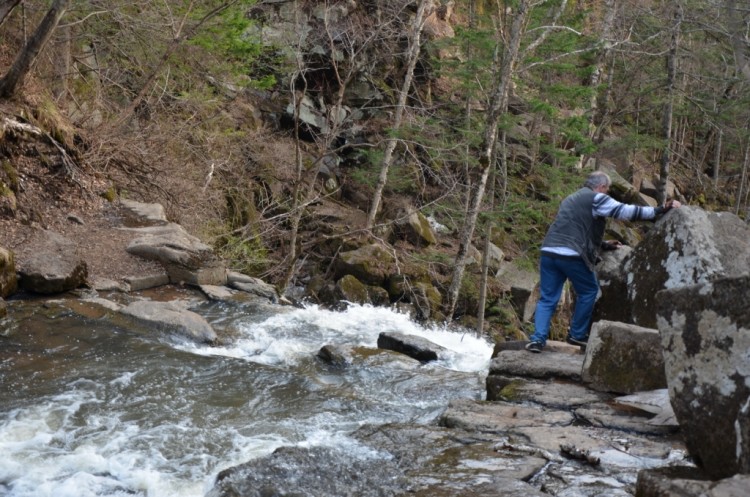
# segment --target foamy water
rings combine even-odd
[[[452,397],[483,397],[483,378],[491,356],[491,345],[473,334],[419,326],[404,315],[381,308],[354,306],[339,314],[314,307],[297,309],[255,321],[252,315],[235,319],[237,338],[231,345],[213,348],[134,335],[126,330],[108,329],[106,323],[87,321],[65,321],[71,339],[25,366],[35,378],[28,392],[11,394],[12,404],[0,406],[0,495],[12,497],[54,497],[121,496],[185,497],[202,496],[211,488],[217,471],[268,454],[282,445],[332,445],[348,451],[354,457],[379,457],[346,435],[363,424],[433,419]],[[335,371],[313,359],[319,349],[327,344],[375,347],[380,331],[407,333],[424,337],[452,351],[432,365],[374,363]],[[55,376],[39,379],[47,363],[55,364]],[[2,366],[18,372],[20,365],[12,357]],[[52,324],[41,317],[28,325],[42,328]],[[17,379],[2,386],[6,391]]]

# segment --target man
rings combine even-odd
[[[540,266],[540,299],[535,310],[535,331],[526,347],[529,352],[539,353],[545,347],[552,318],[557,307],[565,281],[570,279],[576,294],[576,302],[566,341],[575,345],[586,346],[592,313],[599,289],[595,268],[599,249],[614,250],[621,246],[617,241],[603,242],[607,217],[631,221],[654,219],[671,209],[680,207],[680,202],[672,199],[663,206],[654,208],[624,204],[613,199],[607,193],[612,182],[607,174],[601,171],[595,171],[589,175],[583,187],[563,200],[556,217],[542,243]]]

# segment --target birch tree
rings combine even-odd
[[[491,168],[494,167],[493,161],[496,142],[498,125],[503,114],[507,111],[509,94],[514,70],[517,63],[523,34],[529,12],[530,4],[529,0],[520,0],[514,13],[509,34],[498,61],[498,67],[483,130],[481,150],[479,178],[473,185],[469,194],[470,201],[466,219],[461,230],[458,250],[454,262],[454,268],[450,285],[447,294],[445,313],[446,319],[451,319],[455,311],[466,263],[467,256],[475,229]]]
[[[425,20],[432,8],[432,0],[420,0],[416,15],[411,25],[407,53],[407,65],[406,70],[396,106],[394,118],[391,130],[392,136],[388,138],[386,145],[378,179],[374,192],[366,223],[366,229],[371,230],[380,207],[383,191],[387,182],[388,173],[393,161],[393,155],[398,142],[397,138],[393,134],[397,133],[401,127],[409,93],[412,83],[415,68],[420,55],[421,35]]]
[[[667,57],[667,66],[666,101],[663,112],[662,133],[664,143],[661,160],[660,169],[660,176],[657,191],[657,204],[664,205],[666,198],[666,190],[669,179],[672,150],[672,126],[676,78],[678,59],[678,52],[680,44],[680,32],[684,14],[682,5],[677,4],[675,8],[670,47]]]

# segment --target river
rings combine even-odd
[[[281,446],[329,446],[354,453],[369,451],[347,436],[357,428],[368,423],[405,422],[429,423],[439,415],[451,398],[484,398],[484,382],[492,349],[491,344],[473,334],[419,326],[404,315],[388,309],[353,305],[343,312],[332,312],[315,307],[278,309],[205,302],[194,308],[223,336],[232,337],[222,346],[197,345],[170,335],[137,331],[107,318],[85,317],[59,302],[10,301],[8,317],[0,321],[0,495],[11,497],[68,497],[113,496],[184,497],[203,496],[211,489],[218,471],[269,454]],[[351,366],[337,369],[315,358],[323,345],[334,344],[375,349],[378,335],[384,331],[421,335],[451,350],[449,357],[424,365],[389,352],[362,352]]]

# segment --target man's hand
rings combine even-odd
[[[681,204],[679,201],[673,199],[666,202],[665,206],[667,209],[678,208],[682,205]]]
[[[616,240],[609,240],[607,241],[603,241],[601,245],[602,250],[609,251],[616,250],[623,245],[622,244],[622,243]]]

